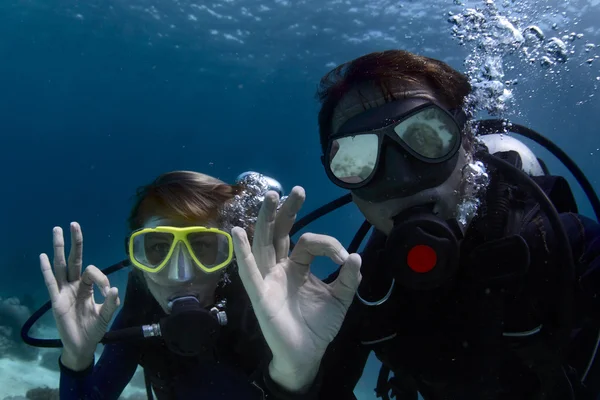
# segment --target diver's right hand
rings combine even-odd
[[[68,262],[65,258],[64,240],[62,228],[58,227],[53,228],[54,274],[47,254],[40,254],[40,265],[51,300],[53,313],[59,334],[63,344],[63,350],[61,361],[67,368],[77,371],[85,369],[92,363],[96,347],[106,332],[113,315],[120,304],[117,287],[111,287],[107,276],[94,266],[88,266],[82,274],[82,258],[83,238],[81,228],[78,223],[74,222],[70,225],[71,235],[71,247]],[[93,287],[94,283],[100,288],[106,301],[102,304],[96,304],[93,294]]]
[[[352,303],[361,280],[360,268],[362,260],[358,254],[348,254],[339,241],[329,236],[304,233],[290,254],[290,232],[305,198],[304,189],[298,186],[293,188],[285,202],[278,211],[279,195],[271,190],[265,196],[255,225],[254,238],[251,246],[245,231],[238,227],[231,229],[239,274],[249,297],[264,337],[272,353],[272,358],[268,370],[271,379],[285,390],[298,393],[309,390],[316,376],[326,349],[339,332],[348,309]],[[330,283],[325,283],[311,273],[311,265],[316,256],[326,256],[342,267],[336,279]]]

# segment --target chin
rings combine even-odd
[[[371,203],[363,200],[353,195],[353,200],[363,215],[376,229],[381,231],[387,235],[393,229],[393,223],[391,209],[388,205],[389,201],[382,203]]]
[[[358,197],[353,194],[353,200],[361,212],[365,217],[375,228],[387,235],[393,230],[394,223],[393,218],[400,213],[406,210],[414,207],[434,204],[433,210],[435,214],[444,219],[453,218],[456,206],[452,195],[446,195],[446,202],[440,201],[443,198],[438,188],[433,188],[412,196],[387,200],[382,202],[375,203],[366,201]]]
[[[353,194],[353,200],[361,212],[365,217],[374,227],[387,235],[390,233],[394,226],[393,218],[403,211],[413,207],[432,203],[430,197],[414,196],[392,199],[377,203],[364,200]]]

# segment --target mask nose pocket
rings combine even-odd
[[[173,254],[167,266],[168,270],[168,276],[171,281],[183,282],[191,280],[194,276],[194,268],[193,261],[185,245],[180,241],[173,250]]]

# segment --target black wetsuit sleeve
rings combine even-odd
[[[259,381],[255,381],[255,385],[259,387],[262,391],[264,400],[316,400],[318,397],[318,392],[321,380],[321,373],[320,370],[315,380],[307,391],[300,393],[290,392],[280,386],[271,379],[268,370],[268,364],[265,364]]]
[[[360,318],[359,304],[356,298],[348,311],[339,333],[329,346],[326,352],[321,365],[321,382],[318,399],[337,399],[341,400],[356,399],[354,393],[354,389],[361,377],[369,355],[370,351],[368,347],[361,344],[360,339],[358,335]]]
[[[64,366],[59,359],[60,373],[60,385],[59,392],[61,400],[117,400],[135,373],[138,364],[139,354],[137,346],[122,342],[105,345],[103,352],[97,363],[89,366],[85,371],[73,371]],[[120,312],[112,325],[111,330],[121,329],[123,324]]]

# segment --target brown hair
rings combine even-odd
[[[389,50],[367,54],[337,67],[325,75],[320,81],[317,92],[317,97],[321,103],[321,107],[318,117],[321,144],[324,152],[328,137],[331,133],[334,110],[343,97],[354,88],[362,84],[370,84],[382,90],[387,101],[395,100],[390,86],[399,82],[425,84],[432,88],[441,101],[453,108],[462,107],[465,97],[470,93],[471,89],[468,78],[441,61],[401,50]]]
[[[241,187],[227,184],[213,177],[196,172],[186,171],[174,171],[161,175],[149,184],[139,188],[136,193],[136,200],[128,219],[129,227],[131,231],[141,228],[146,221],[153,216],[159,215],[168,218],[181,218],[192,221],[197,220],[215,220],[220,221],[220,211],[225,203],[231,200],[241,191]]]

